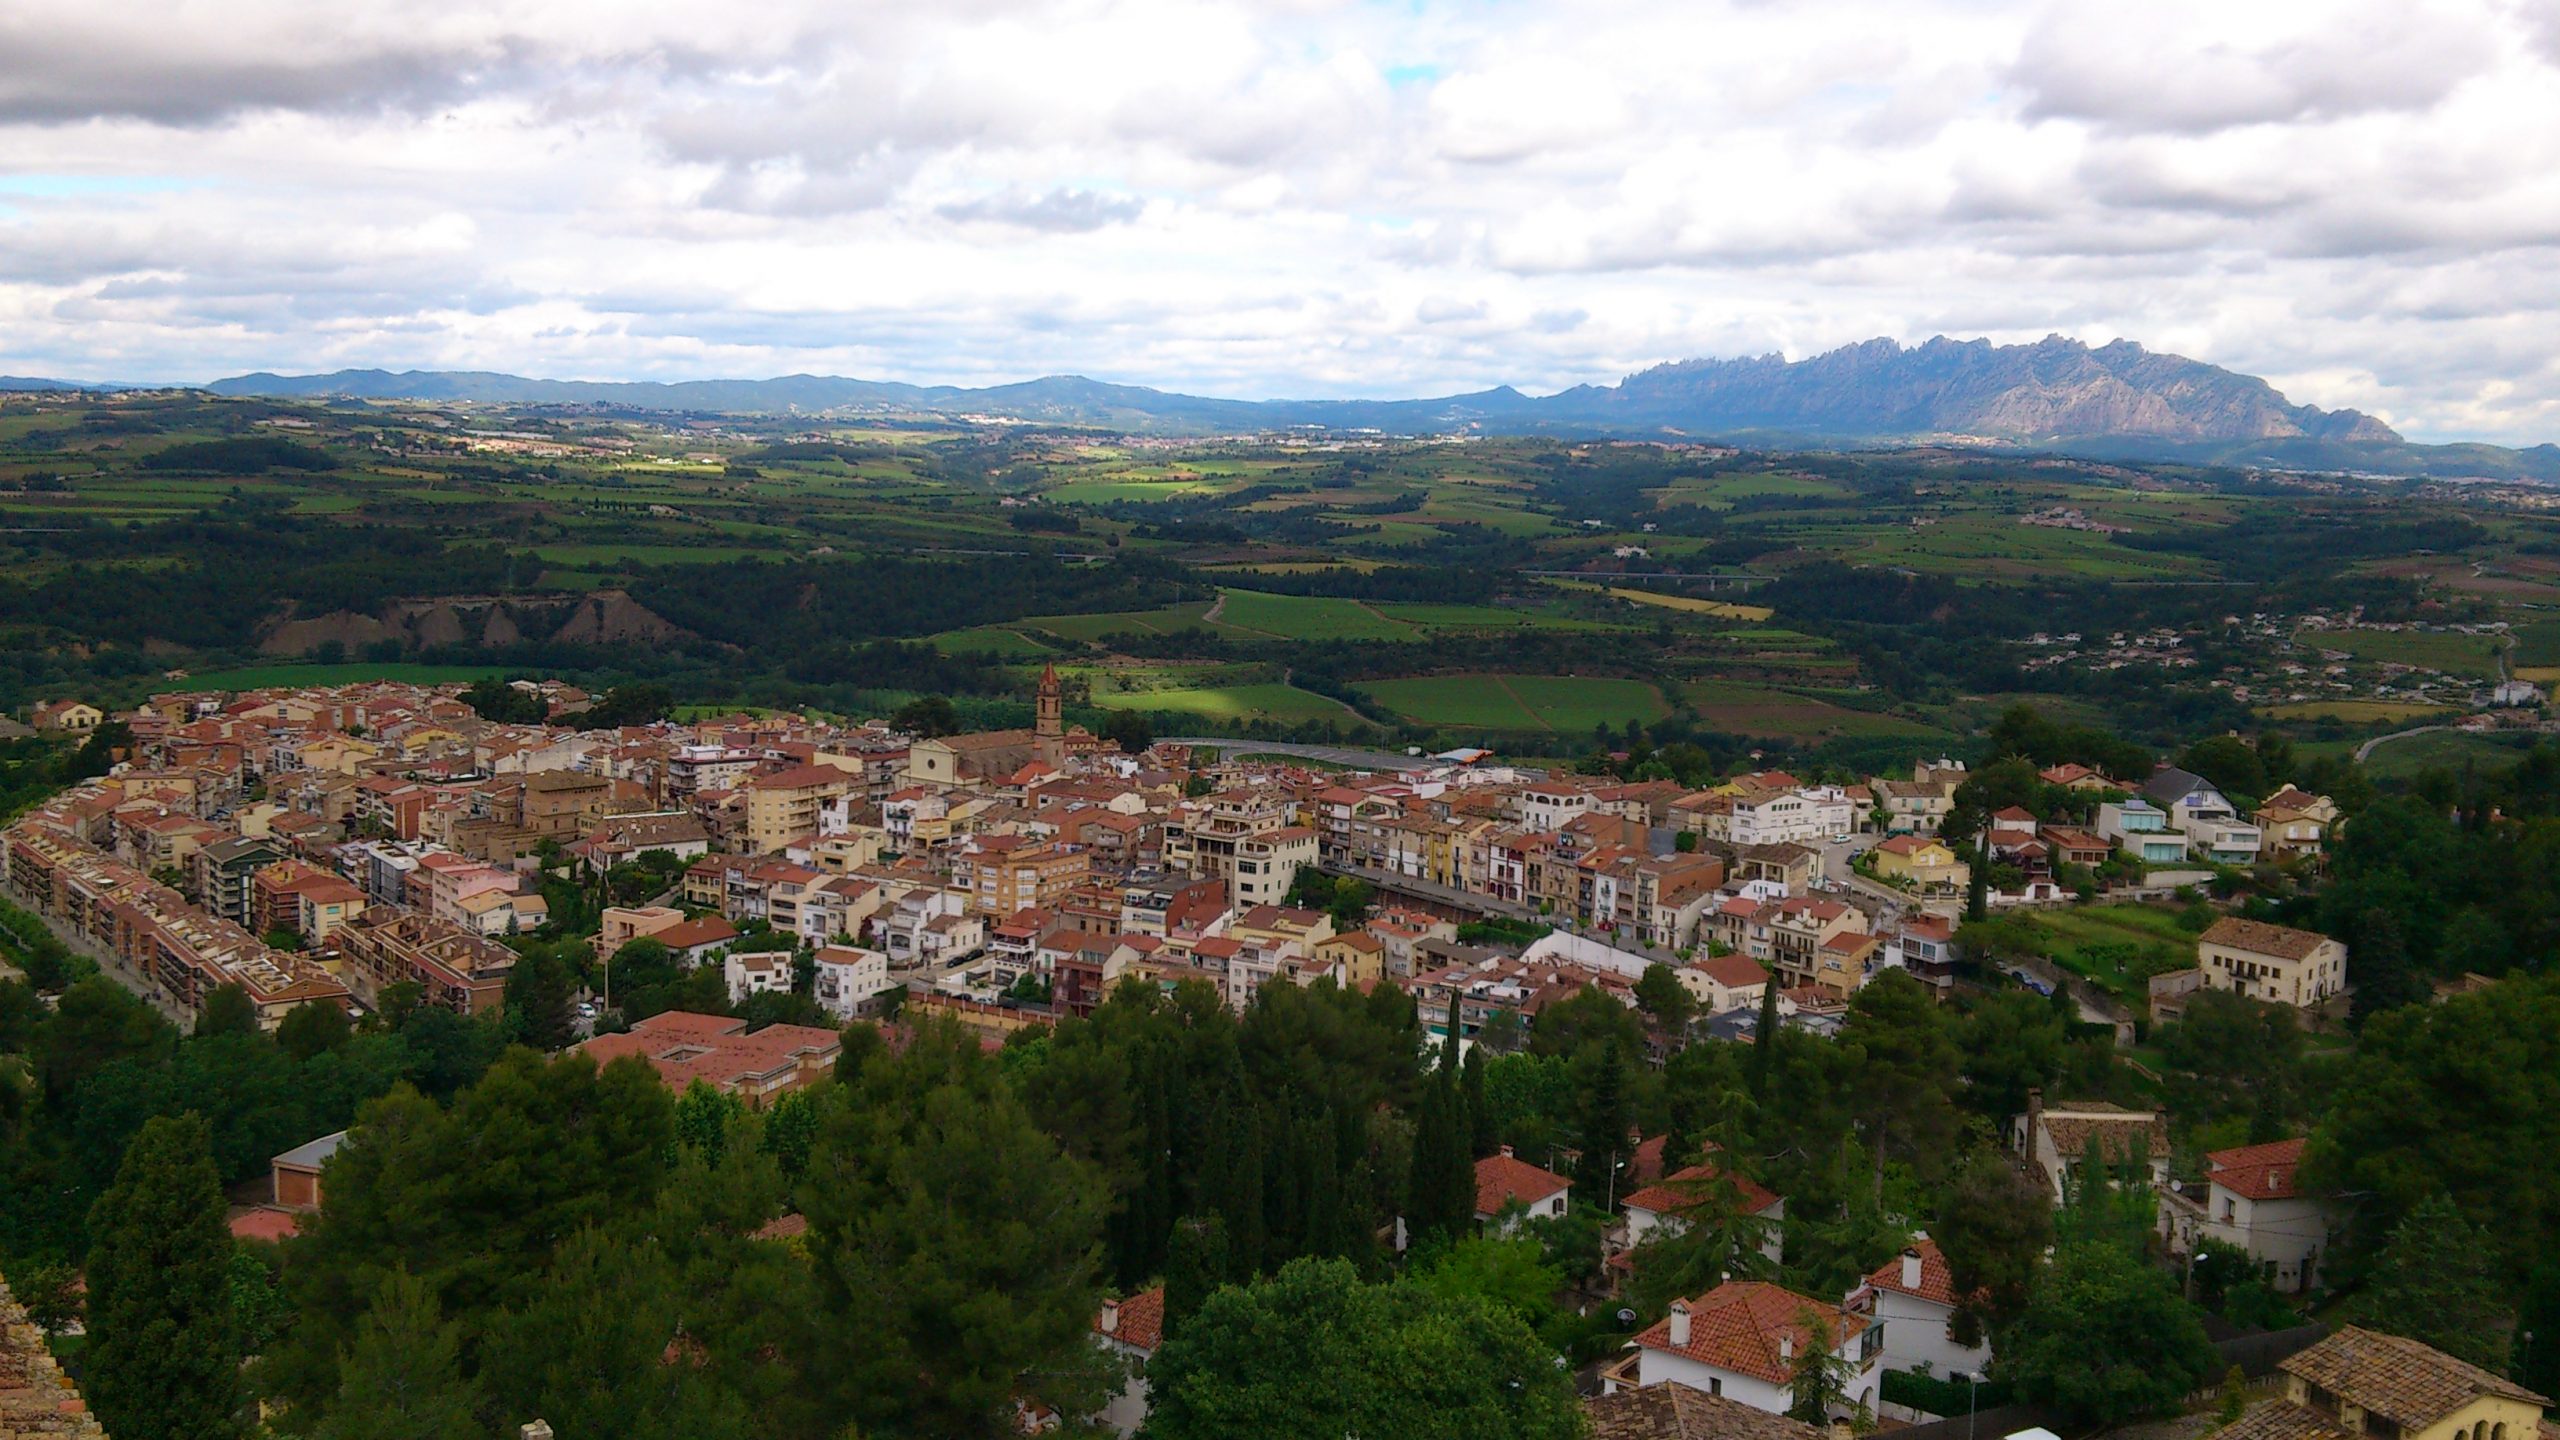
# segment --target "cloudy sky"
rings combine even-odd
[[[2298,401],[2371,410],[2418,438],[2560,439],[2560,4],[2552,0],[1684,0],[1329,3],[1325,0],[726,0],[331,0],[12,0],[0,10],[0,373],[190,381],[251,369],[478,368],[571,378],[679,378],[813,372],[974,384],[1060,372],[1250,397],[1443,393],[1507,382],[1542,391],[1688,356],[1811,352],[1870,336],[2125,337],[2269,377]]]

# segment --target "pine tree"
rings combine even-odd
[[[505,998],[516,1025],[516,1034],[524,1043],[547,1052],[562,1049],[576,1037],[572,1009],[572,981],[565,963],[557,956],[543,950],[521,960],[510,975]]]
[[[193,1034],[200,1036],[224,1034],[257,1034],[259,1026],[255,1004],[239,984],[226,984],[208,992],[199,1011]]]
[[[239,1345],[227,1276],[232,1240],[224,1224],[225,1205],[204,1119],[192,1114],[147,1121],[126,1150],[114,1184],[100,1197],[89,1220],[93,1242],[87,1263],[89,1344],[86,1389],[109,1433],[123,1440],[233,1440],[242,1433]]]
[[[338,1400],[329,1418],[315,1430],[316,1440],[472,1440],[486,1433],[475,1417],[476,1387],[461,1375],[459,1328],[446,1322],[431,1287],[402,1268],[385,1279],[370,1311],[363,1318],[343,1367]]]
[[[2495,1245],[2440,1192],[2414,1206],[2389,1234],[2359,1308],[2360,1323],[2415,1340],[2492,1372],[2505,1373],[2512,1324]]]

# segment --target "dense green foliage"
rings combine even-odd
[[[87,1394],[111,1433],[146,1440],[230,1440],[245,1433],[239,1370],[240,1342],[227,1275],[231,1241],[224,1225],[224,1204],[203,1121],[188,1116],[156,1118],[145,1124],[126,1149],[114,1183],[99,1199],[92,1217],[93,1240],[87,1259],[89,1347]]]
[[[1411,1437],[1415,1440],[1570,1440],[1581,1433],[1581,1414],[1567,1373],[1515,1314],[1482,1297],[1409,1283],[1368,1284],[1344,1261],[1307,1258],[1291,1262],[1266,1281],[1226,1288],[1210,1298],[1159,1351],[1150,1367],[1151,1411],[1144,1433],[1151,1440],[1221,1440],[1244,1433],[1284,1440],[1329,1440],[1346,1435]]]

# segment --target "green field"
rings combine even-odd
[[[972,653],[1006,657],[1036,658],[1052,653],[1050,649],[1018,629],[991,625],[946,632],[929,637],[928,642],[944,652],[953,654]]]
[[[1098,642],[1114,634],[1166,634],[1205,628],[1203,618],[1211,602],[1192,601],[1152,610],[1034,617],[1019,623],[1072,641]]]
[[[2053,961],[2132,1004],[2147,1004],[2147,980],[2153,975],[2195,965],[2195,933],[2180,926],[2178,911],[2162,907],[2115,904],[2042,909],[2017,915],[2015,919],[2044,940],[2043,952]]]
[[[2443,730],[2392,739],[2374,749],[2364,764],[2367,773],[2377,780],[2405,780],[2431,769],[2461,770],[2468,767],[2487,774],[2511,767],[2520,761],[2525,743],[2531,736],[2478,734],[2459,730]]]
[[[2539,620],[2517,625],[2514,629],[2515,640],[2514,663],[2520,666],[2543,667],[2560,666],[2560,621]]]
[[[1602,622],[1536,610],[1498,606],[1417,602],[1376,602],[1372,608],[1394,621],[1432,632],[1474,632],[1531,629],[1591,632],[1626,628]]]
[[[2492,637],[2446,632],[2353,629],[2307,632],[2298,637],[2298,643],[2348,654],[2379,663],[2407,665],[2474,679],[2492,679],[2497,671],[2498,642]]]
[[[732,546],[684,546],[654,543],[602,543],[549,544],[535,547],[531,552],[547,564],[566,566],[628,564],[670,565],[719,563],[751,556],[774,553],[769,549]]]
[[[1357,721],[1356,713],[1326,697],[1278,682],[1206,687],[1184,687],[1118,692],[1096,687],[1091,702],[1105,708],[1186,715],[1220,721],[1267,719],[1288,723],[1308,721]]]
[[[1682,687],[1684,695],[1711,728],[1736,734],[1788,738],[1835,736],[1865,738],[1939,738],[1947,733],[1938,727],[1899,716],[1850,709],[1809,695],[1743,681],[1697,680]]]
[[[2449,716],[2458,712],[2449,707],[2424,703],[2350,699],[2321,699],[2260,707],[2259,713],[2278,720],[2333,720],[2347,724],[2404,723]]]
[[[1630,719],[1652,722],[1668,712],[1660,694],[1651,684],[1630,679],[1559,676],[1473,674],[1364,681],[1361,690],[1396,713],[1422,724],[1481,729],[1587,732],[1598,724],[1621,725]]]
[[[2096,579],[2169,579],[2197,575],[2202,567],[2189,557],[2131,549],[2098,532],[2023,525],[2010,515],[1984,514],[1948,518],[1932,526],[1889,527],[1853,550],[1856,561],[1971,578],[2022,578],[2049,575]]]
[[[297,664],[278,663],[191,674],[183,681],[170,681],[171,688],[232,691],[286,687],[332,686],[367,681],[392,681],[422,684],[470,681],[506,675],[503,667],[406,663]]]
[[[1334,597],[1285,595],[1248,590],[1225,589],[1216,623],[1223,628],[1291,640],[1367,640],[1412,641],[1423,638],[1417,628],[1387,618],[1360,601]]]

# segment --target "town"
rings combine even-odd
[[[2235,740],[2191,748],[2192,765],[2259,764],[2245,797],[2168,760],[2123,775],[2051,753],[2072,738],[2022,712],[1981,752],[1861,777],[1743,769],[1700,785],[1460,751],[1428,755],[1100,735],[1070,724],[1055,666],[1039,672],[1028,729],[937,733],[779,712],[584,726],[604,697],[559,680],[160,691],[126,712],[63,699],[29,716],[103,771],[42,799],[0,836],[8,952],[50,995],[11,1032],[109,1023],[259,1044],[320,1064],[361,1038],[483,1033],[591,1078],[645,1066],[689,1153],[716,1165],[727,1133],[784,1171],[739,1187],[733,1237],[782,1267],[862,1231],[810,1149],[865,1104],[900,1106],[901,1065],[994,1067],[1032,1087],[1012,1106],[1051,1183],[1101,1188],[1085,1266],[1043,1303],[1091,1303],[1077,1374],[1041,1388],[1059,1353],[981,1337],[994,1389],[844,1400],[892,1434],[1072,1428],[1171,1436],[1233,1433],[1248,1412],[1220,1387],[1310,1383],[1235,1369],[1244,1306],[1275,1306],[1269,1325],[1343,1323],[1380,1280],[1510,1314],[1568,1388],[1544,1421],[1529,1398],[1502,1433],[1647,1437],[2088,1425],[2195,1409],[2236,1439],[2356,1432],[2363,1414],[2419,1431],[2538,1425],[2543,1398],[2497,1373],[2524,1346],[2477,1291],[2458,1325],[2378,1303],[2443,1298],[2461,1213],[2403,1189],[2389,1218],[2340,1194],[2390,1157],[2315,1150],[2314,1124],[2397,1125],[2362,1111],[2344,1037],[2409,980],[2232,880],[2281,873],[2316,893],[2352,823],[2333,797],[2265,781],[2262,757]],[[374,1222],[340,1213],[394,1178],[369,1158],[404,1119],[389,1075],[260,1157],[225,1125],[222,1223],[271,1296],[268,1403],[298,1417],[329,1414],[355,1373],[310,1388],[306,1332],[365,1335],[399,1316],[294,1313]],[[2546,982],[2461,972],[2411,997],[2458,1034],[2553,1003]],[[2168,959],[2022,944],[2020,934],[2096,916],[2173,936]],[[28,1312],[77,1333],[61,1267],[13,1275]],[[907,1294],[845,1299],[969,1345]],[[456,1117],[506,1071],[504,1060],[446,1082]],[[33,1043],[48,1098],[74,1045],[67,1036]],[[555,1413],[518,1415],[524,1435],[607,1433]],[[1173,1057],[1213,1033],[1252,1068]],[[2142,1378],[2076,1378],[2111,1343]],[[16,1253],[63,1220],[15,1216]],[[1286,1073],[1249,1058],[1272,1046],[1307,1047]]]

